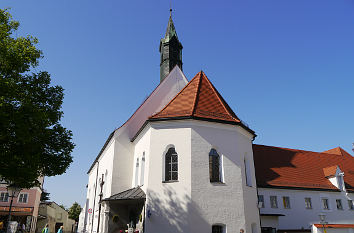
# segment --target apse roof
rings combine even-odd
[[[258,187],[283,188],[308,189],[323,190],[328,190],[339,191],[328,179],[324,173],[324,169],[333,174],[333,168],[339,166],[341,170],[345,174],[344,178],[346,190],[350,192],[354,192],[354,157],[353,157],[342,149],[346,155],[340,156],[326,152],[316,152],[268,146],[260,145],[253,145],[254,161],[255,165],[257,185]]]
[[[254,135],[254,132],[244,125],[229,106],[210,81],[202,70],[159,112],[148,118],[151,120],[166,119],[189,118],[215,121],[224,123],[237,124],[242,126]]]

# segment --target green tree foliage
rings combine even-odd
[[[82,209],[80,205],[76,202],[69,208],[68,214],[69,212],[69,218],[75,220],[77,223],[79,220],[79,216],[81,212]]]
[[[50,75],[44,71],[33,73],[33,68],[37,66],[43,52],[35,47],[39,40],[31,36],[21,37],[14,37],[19,26],[19,22],[15,21],[7,10],[0,9],[0,169],[0,177],[6,181],[22,188],[28,188],[41,185],[37,177],[44,176],[53,176],[63,174],[69,166],[72,161],[71,153],[74,147],[71,131],[64,128],[60,123],[63,114],[61,107],[63,100],[63,88],[59,86],[50,86]]]

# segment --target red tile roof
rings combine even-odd
[[[324,226],[326,228],[354,228],[354,224],[324,224],[326,225],[318,224],[314,224],[316,227],[321,228]]]
[[[348,153],[340,147],[337,147],[323,152],[324,153],[334,154],[339,155],[343,155],[341,156],[345,155],[349,155],[349,153]]]
[[[256,173],[257,185],[260,187],[286,187],[304,189],[313,189],[338,190],[325,176],[323,169],[333,166],[339,166],[341,170],[345,173],[344,179],[347,191],[354,192],[354,158],[348,153],[343,150],[345,153],[341,156],[334,154],[314,152],[308,151],[291,149],[260,145],[253,145],[253,149]]]
[[[335,166],[331,166],[329,167],[323,168],[323,172],[326,178],[327,177],[331,177],[335,176],[337,169],[338,166],[336,164]]]
[[[239,124],[246,128],[254,134],[248,127],[244,126],[240,120],[212,84],[202,70],[165,106],[162,110],[149,118],[153,120],[160,119],[190,118],[201,119],[206,119],[234,124]]]

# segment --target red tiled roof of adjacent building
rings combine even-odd
[[[166,119],[186,118],[203,119],[208,119],[214,121],[241,125],[254,134],[254,132],[244,125],[243,125],[241,121],[232,110],[203,72],[201,71],[159,112],[150,117],[149,120]]]
[[[337,169],[338,166],[336,165],[334,166],[332,166],[323,168],[323,172],[326,178],[327,177],[331,177],[335,176]]]
[[[353,157],[342,149],[345,153],[341,157],[336,154],[324,153],[275,147],[271,146],[257,145],[253,145],[253,149],[256,173],[257,186],[262,187],[307,189],[324,190],[338,190],[325,176],[323,168],[338,166],[345,173],[344,179],[347,191],[354,192],[354,157]]]

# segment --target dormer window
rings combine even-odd
[[[345,191],[345,185],[343,177],[344,177],[344,173],[343,173],[338,165],[334,165],[336,166],[332,166],[324,168],[323,167],[323,171],[325,176],[332,184],[333,185],[341,191]]]

